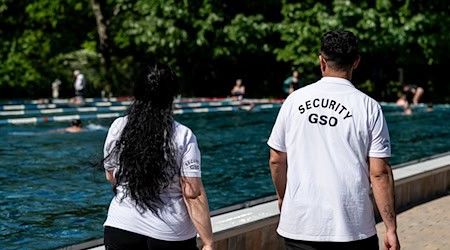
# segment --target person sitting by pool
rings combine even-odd
[[[71,121],[71,126],[65,129],[64,128],[64,132],[73,133],[81,132],[85,130],[82,127],[82,123],[80,119],[75,119]]]
[[[237,79],[235,85],[232,89],[231,92],[232,100],[242,100],[245,94],[245,87],[246,86],[242,85],[242,79]]]

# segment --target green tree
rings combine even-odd
[[[0,97],[45,97],[50,95],[50,84],[56,78],[61,78],[65,87],[63,96],[72,96],[73,69],[81,69],[88,79],[97,96],[108,85],[116,95],[126,95],[141,64],[159,61],[170,64],[179,75],[182,86],[182,94],[194,96],[223,96],[228,94],[236,78],[243,78],[250,96],[281,96],[281,82],[295,69],[300,71],[303,83],[315,81],[320,75],[318,64],[319,41],[322,34],[333,29],[347,29],[353,31],[360,39],[360,47],[363,58],[360,68],[355,75],[355,82],[379,99],[395,98],[388,82],[399,82],[399,68],[404,72],[405,83],[426,84],[426,94],[434,90],[434,98],[441,101],[448,100],[448,87],[444,76],[449,50],[449,5],[444,1],[409,0],[405,1],[387,0],[364,1],[356,0],[312,1],[266,0],[263,4],[250,0],[236,1],[114,0],[68,1],[54,0],[0,0],[0,64]]]
[[[22,95],[31,96],[50,96],[50,83],[54,78],[59,77],[73,69],[66,69],[62,72],[56,72],[48,62],[54,57],[80,48],[83,43],[89,39],[89,33],[83,33],[78,31],[87,29],[92,24],[85,21],[91,19],[85,10],[89,7],[86,3],[70,0],[66,1],[52,0],[27,1],[19,0],[1,0],[0,5],[0,24],[2,28],[0,43],[0,62],[2,66],[0,70],[0,83],[1,95],[12,97]]]
[[[427,80],[434,81],[431,85],[438,86],[438,80],[444,76],[433,77],[433,70],[441,66],[449,52],[449,25],[441,25],[450,21],[448,15],[449,5],[441,1],[425,1],[415,0],[403,1],[379,0],[370,2],[364,1],[350,1],[337,0],[330,2],[303,1],[300,3],[294,3],[283,1],[283,20],[278,26],[285,45],[276,50],[277,58],[281,61],[291,63],[293,68],[298,69],[309,82],[319,77],[317,55],[319,51],[319,39],[324,32],[335,29],[345,29],[353,31],[360,38],[360,48],[363,58],[361,68],[356,76],[357,82],[366,84],[369,79],[375,87],[372,94],[381,99],[393,98],[393,93],[389,93],[387,82],[398,79],[398,68],[404,68],[410,77],[404,79],[413,81],[418,78],[416,72],[422,72],[420,79],[422,86]]]

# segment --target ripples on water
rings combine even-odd
[[[104,177],[103,169],[93,169],[90,164],[101,159],[103,142],[112,119],[86,121],[87,132],[75,134],[48,133],[53,130],[64,127],[66,123],[47,123],[34,125],[2,126],[0,132],[0,198],[0,236],[2,249],[50,249],[83,242],[92,239],[102,237],[102,226],[112,194],[111,187]],[[268,149],[266,142],[276,116],[278,109],[259,112],[233,112],[180,115],[175,118],[191,128],[197,136],[202,156],[203,178],[212,210],[274,193],[268,165]],[[450,108],[436,106],[434,112],[428,113],[420,110],[411,116],[404,116],[397,107],[385,106],[385,113],[391,135],[393,156],[391,160],[392,165],[448,151],[449,147],[450,130],[448,123],[450,116]]]

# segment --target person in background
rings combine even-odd
[[[411,100],[414,105],[418,105],[420,101],[420,100],[424,93],[424,89],[415,85],[409,85],[405,84],[404,86],[403,84],[403,91],[409,103]]]
[[[78,106],[80,106],[85,104],[84,97],[86,86],[86,80],[84,76],[79,70],[75,70],[73,73],[75,77],[74,86],[75,92],[75,96],[71,98],[70,97],[69,103]]]
[[[245,87],[246,86],[242,85],[242,79],[237,79],[234,86],[231,91],[232,100],[242,100],[245,94]]]
[[[173,119],[172,105],[178,89],[176,77],[169,67],[161,63],[144,67],[133,89],[133,102],[126,116],[117,118],[110,127],[104,145],[104,167],[107,180],[112,184],[115,196],[110,203],[108,214],[104,226],[104,243],[107,249],[196,249],[196,237],[198,232],[203,242],[203,250],[212,250],[213,237],[207,198],[201,178],[201,156],[195,135],[189,128]]]
[[[433,103],[428,103],[427,108],[427,112],[432,112],[433,110]]]
[[[399,93],[398,95],[399,97],[397,101],[396,100],[396,105],[402,107],[404,110],[404,114],[407,115],[411,115],[412,113],[412,108],[407,99],[407,96],[403,93]]]
[[[54,79],[56,80],[52,82],[52,98],[54,99],[58,99],[59,97],[59,93],[61,82],[59,79]]]
[[[414,105],[419,105],[420,100],[424,93],[424,89],[415,85],[410,85],[404,84],[403,87],[402,92],[399,93],[399,97],[396,103],[396,104],[404,109],[404,114],[409,115],[413,113],[411,103]]]
[[[284,92],[288,95],[290,94],[301,87],[301,82],[298,75],[298,71],[293,71],[292,76],[288,77],[284,82],[283,84],[283,88]]]
[[[413,111],[412,112],[412,108],[409,104],[404,110],[404,114],[407,115],[412,115]]]
[[[340,30],[328,32],[322,36],[319,60],[323,78],[315,83],[302,88],[288,96],[281,108],[267,143],[270,147],[270,167],[281,213],[277,231],[285,240],[286,250],[297,249],[322,250],[338,249],[379,250],[375,223],[374,211],[370,195],[371,185],[374,197],[386,227],[384,242],[385,249],[400,249],[397,230],[394,196],[394,182],[389,161],[391,150],[388,128],[380,104],[356,88],[351,82],[353,73],[360,61],[357,39],[352,32]]]
[[[398,93],[398,98],[396,102],[396,105],[403,108],[406,108],[409,104],[408,102],[405,94],[401,92]]]
[[[74,70],[73,74],[75,77],[74,87],[75,91],[75,96],[83,98],[86,86],[86,81],[84,75],[78,70]]]
[[[71,121],[71,126],[65,129],[64,128],[64,132],[72,133],[76,133],[84,131],[84,129],[82,127],[82,123],[80,119],[75,119]]]

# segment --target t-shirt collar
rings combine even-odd
[[[343,78],[335,77],[322,77],[322,79],[317,83],[332,84],[337,84],[344,85],[355,88],[353,84],[348,80]]]

